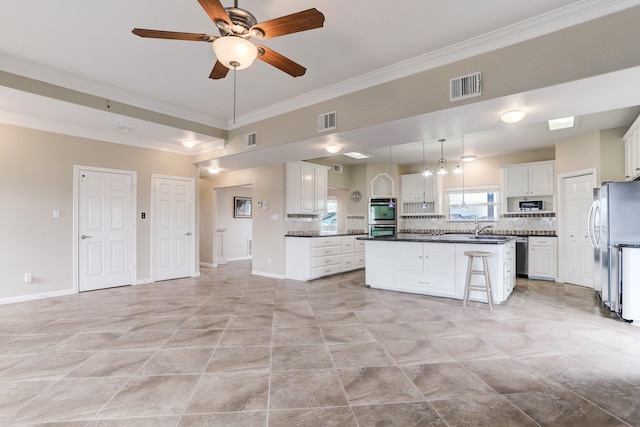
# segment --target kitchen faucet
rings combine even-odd
[[[480,227],[477,214],[474,217],[474,225],[475,223],[474,230],[475,238],[478,238],[480,233],[484,230],[489,228],[493,228],[493,225],[489,225],[482,227]]]

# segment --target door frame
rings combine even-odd
[[[557,196],[558,205],[556,210],[558,229],[558,252],[557,256],[558,266],[556,270],[556,282],[564,283],[566,259],[565,255],[564,228],[564,180],[568,178],[575,178],[581,176],[593,174],[595,178],[596,185],[597,187],[599,181],[598,168],[590,168],[586,169],[559,174],[557,176]]]
[[[137,229],[136,225],[137,189],[137,172],[135,171],[106,168],[77,165],[73,165],[73,192],[72,221],[72,260],[72,271],[73,293],[79,293],[79,229],[79,176],[81,170],[85,170],[95,172],[130,175],[132,179],[131,200],[132,204],[131,215],[131,219],[133,226],[133,235],[132,250],[130,256],[134,259],[130,260],[133,267],[131,270],[131,284],[136,285],[137,265]]]
[[[160,174],[151,174],[151,179],[150,220],[150,269],[151,281],[155,282],[155,239],[155,206],[156,200],[155,183],[157,179],[167,179],[190,182],[191,186],[191,216],[190,220],[194,231],[192,241],[190,267],[189,271],[190,277],[197,277],[201,275],[196,269],[196,253],[197,243],[196,214],[196,196],[195,179],[190,177],[176,176]]]

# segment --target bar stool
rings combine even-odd
[[[488,305],[490,310],[492,310],[492,293],[487,260],[492,254],[488,252],[480,251],[467,251],[463,254],[468,257],[468,262],[463,303],[464,308],[469,300],[470,292],[472,290],[486,291],[487,295]],[[480,275],[484,276],[485,286],[471,284],[471,279],[472,275]],[[483,269],[481,270],[473,270],[473,263],[475,258],[481,258]]]

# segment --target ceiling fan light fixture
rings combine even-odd
[[[218,61],[228,68],[233,69],[240,70],[248,68],[258,56],[258,49],[253,43],[243,38],[235,36],[226,36],[218,38],[213,42],[212,47]]]
[[[511,124],[516,123],[520,121],[526,116],[526,112],[523,110],[517,109],[513,109],[515,110],[511,110],[504,112],[501,116],[501,120],[505,123]]]

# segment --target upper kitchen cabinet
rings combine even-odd
[[[502,185],[503,195],[503,210],[506,212],[519,212],[523,211],[520,202],[530,200],[541,201],[543,206],[540,210],[547,211],[554,211],[555,163],[555,161],[544,161],[538,162],[508,165],[502,167],[503,175]]]
[[[401,175],[401,205],[402,209],[401,213],[404,215],[418,215],[435,212],[436,190],[436,184],[434,175],[426,177],[419,173],[415,174],[409,174]],[[425,204],[426,208],[422,206]]]
[[[313,214],[326,213],[327,209],[328,171],[329,167],[302,161],[286,163],[286,207],[287,213],[294,214]]]
[[[625,145],[625,180],[630,181],[640,177],[640,117],[638,117],[626,133],[623,138]]]

